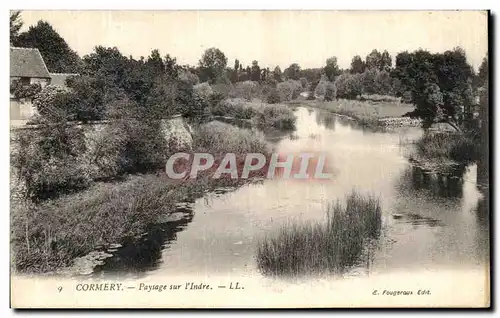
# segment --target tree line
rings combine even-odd
[[[23,47],[35,47],[39,49],[50,72],[77,73],[82,75],[67,82],[72,89],[64,98],[58,98],[64,107],[73,109],[79,120],[105,118],[105,105],[116,99],[126,99],[140,108],[147,109],[149,114],[163,116],[173,112],[196,113],[210,102],[197,100],[192,87],[199,83],[206,82],[212,85],[230,85],[250,81],[276,88],[277,84],[286,81],[297,81],[314,96],[316,91],[323,91],[326,99],[334,89],[336,98],[357,98],[362,94],[375,94],[401,97],[403,101],[416,104],[416,115],[429,122],[436,120],[460,120],[473,104],[478,89],[486,84],[488,75],[488,58],[484,58],[477,74],[467,60],[464,50],[457,48],[441,53],[434,53],[421,49],[411,52],[400,52],[394,58],[385,50],[381,52],[375,49],[364,58],[358,55],[354,56],[348,69],[340,69],[335,56],[327,58],[323,67],[302,69],[298,63],[292,63],[283,72],[278,65],[272,71],[269,67],[261,68],[257,60],[246,66],[236,58],[233,65],[228,67],[228,59],[222,51],[216,48],[210,48],[205,51],[196,66],[179,65],[174,57],[168,55],[162,56],[158,50],[153,50],[148,57],[136,59],[124,56],[117,48],[96,47],[93,52],[80,58],[47,21],[41,21],[24,32],[20,32],[22,24],[19,12],[12,12],[10,20],[10,31],[11,45]]]

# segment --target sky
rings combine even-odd
[[[168,54],[177,58],[178,63],[196,65],[204,50],[211,47],[218,47],[228,57],[228,66],[233,66],[235,57],[245,66],[257,59],[260,66],[274,68],[277,64],[283,69],[296,62],[303,68],[324,67],[327,58],[336,55],[340,68],[349,68],[353,55],[365,56],[374,49],[387,50],[394,59],[397,53],[406,50],[411,51],[421,48],[434,52],[442,52],[460,45],[466,52],[468,60],[476,70],[487,53],[488,37],[486,12],[474,11],[243,11],[23,11],[21,16],[24,22],[23,31],[41,19],[50,23],[55,29],[80,56],[90,53],[96,45],[116,46],[124,55],[136,58],[147,57],[152,49],[159,49],[162,56]]]

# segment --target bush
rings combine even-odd
[[[74,125],[67,124],[64,117],[58,117],[54,116],[56,120],[51,121],[41,116],[38,122],[39,126],[36,130],[23,130],[16,132],[17,136],[14,142],[16,149],[12,154],[12,166],[18,179],[24,187],[23,195],[25,199],[36,202],[81,190],[89,186],[91,181],[89,171],[82,159],[86,149],[85,138],[81,128]]]
[[[53,110],[56,99],[60,97],[61,95],[65,94],[69,91],[61,86],[56,86],[48,85],[37,94],[36,95],[33,100],[33,105],[36,109],[39,114],[43,116],[52,114],[55,111]]]
[[[42,88],[40,84],[38,83],[31,84],[28,86],[24,86],[17,80],[15,80],[11,82],[10,88],[10,92],[14,97],[15,98],[20,100],[25,99],[33,99],[37,94],[41,92]]]
[[[290,108],[285,105],[279,104],[273,104],[271,105],[266,105],[262,107],[258,108],[258,113],[255,118],[258,126],[262,128],[273,128],[277,129],[290,130],[295,129],[296,120],[296,116]]]
[[[279,95],[281,101],[285,102],[288,101],[292,100],[293,92],[293,86],[288,82],[282,82],[277,84],[277,91]]]
[[[308,82],[307,78],[303,77],[302,76],[299,80],[301,84],[302,89],[305,90],[306,90],[308,86]]]
[[[435,134],[427,134],[416,142],[416,155],[419,158],[441,162],[448,160],[454,161],[458,163],[467,164],[477,160],[479,157],[480,151],[477,136],[471,133],[437,133]]]
[[[327,219],[326,223],[312,222],[300,224],[293,222],[284,224],[275,235],[266,237],[258,243],[257,254],[257,266],[264,275],[293,277],[300,275],[322,274],[332,272],[341,273],[351,266],[355,265],[362,253],[364,248],[379,236],[381,228],[381,209],[379,200],[371,197],[364,197],[353,191],[346,199],[346,205],[342,206],[339,202],[329,205],[326,213]]]
[[[191,72],[186,70],[180,69],[178,74],[178,78],[179,80],[192,86],[193,86],[199,83],[199,79],[197,75],[192,73]]]
[[[277,84],[277,90],[281,101],[289,101],[297,98],[303,90],[302,91],[302,86],[300,82],[295,80],[287,80],[287,81],[280,83]]]
[[[223,99],[228,98],[230,93],[233,89],[233,85],[231,83],[227,84],[223,83],[219,83],[211,85],[214,93],[216,93],[223,97]]]
[[[335,85],[337,89],[337,97],[340,98],[352,99],[356,99],[359,94],[360,96],[363,92],[362,89],[361,74],[356,74],[342,73],[335,81]]]
[[[334,101],[332,100],[336,99],[336,87],[332,82],[328,82],[326,85],[325,91],[325,95],[324,97],[325,101]]]
[[[273,87],[270,92],[267,98],[267,103],[270,104],[276,104],[281,102],[280,95],[276,88],[275,90]]]
[[[168,154],[168,150],[166,142],[162,133],[160,118],[153,118],[147,114],[147,110],[140,108],[132,101],[125,99],[109,104],[111,122],[106,129],[110,135],[115,137],[107,142],[114,144],[109,146],[111,152],[109,162],[113,162],[113,158],[119,158],[119,174],[128,173],[145,172],[162,168],[166,161]],[[119,155],[113,153],[115,150],[120,152]]]
[[[205,82],[205,83],[198,84],[194,86],[193,85],[194,95],[208,102],[210,98],[210,97],[213,93],[213,89],[212,88],[209,84]]]
[[[70,91],[64,96],[57,101],[61,104],[58,107],[65,109],[70,113],[72,119],[85,122],[92,120],[100,120],[104,118],[105,112],[105,103],[104,99],[105,95],[105,86],[104,81],[88,76],[77,76],[68,78],[67,83]]]
[[[321,80],[317,85],[315,89],[314,94],[315,95],[319,97],[323,97],[325,95],[326,91],[326,86],[328,82],[329,81],[323,80]]]
[[[250,81],[245,81],[243,82],[239,82],[234,85],[234,89],[230,92],[229,96],[232,98],[242,98],[248,101],[252,101],[253,98],[257,98],[260,97],[261,92],[261,88],[258,82]]]

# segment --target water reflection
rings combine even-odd
[[[482,265],[489,252],[489,209],[487,197],[482,199],[476,188],[476,167],[458,167],[437,173],[428,171],[409,162],[401,150],[401,140],[420,138],[422,131],[418,128],[380,133],[362,129],[353,122],[327,112],[298,108],[297,113],[297,129],[293,133],[280,131],[266,132],[266,138],[274,144],[279,152],[299,152],[322,151],[328,153],[335,168],[334,177],[331,182],[320,183],[279,180],[264,180],[262,184],[243,186],[230,195],[197,199],[194,206],[197,216],[195,220],[193,209],[176,219],[152,227],[140,243],[126,245],[100,270],[106,272],[120,271],[143,272],[160,277],[184,274],[205,276],[213,274],[258,275],[254,261],[256,241],[288,220],[316,220],[324,218],[324,203],[341,197],[354,188],[381,196],[383,210],[384,230],[376,245],[370,246],[361,260],[360,271],[390,272],[403,269],[440,268],[444,266],[459,266]]]
[[[165,222],[151,225],[146,232],[138,238],[125,238],[120,247],[112,252],[113,256],[107,259],[104,264],[94,269],[94,276],[99,277],[110,274],[117,276],[132,276],[139,277],[145,274],[141,274],[159,267],[163,250],[169,247],[170,244],[177,239],[177,233],[186,229],[188,224],[194,219],[194,212],[192,206],[194,202],[185,202],[178,205],[175,212],[168,216]]]
[[[464,181],[463,177],[465,172],[465,166],[461,166],[450,168],[445,172],[434,172],[428,171],[420,167],[411,164],[403,173],[400,179],[399,190],[403,192],[407,195],[414,191],[423,191],[427,196],[446,198],[461,198],[463,195],[463,187]]]
[[[335,126],[337,119],[335,115],[324,111],[323,112],[319,111],[317,111],[315,115],[315,119],[318,126],[323,126],[328,129],[335,130]]]

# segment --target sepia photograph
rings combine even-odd
[[[10,10],[10,307],[15,308],[485,308],[491,307],[490,264],[490,101],[488,31],[491,19],[490,11],[455,11],[203,10]]]

